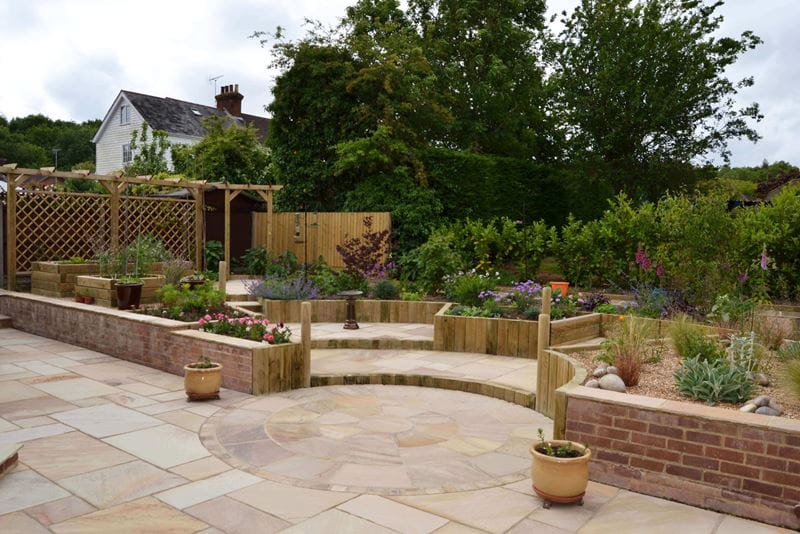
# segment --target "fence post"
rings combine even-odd
[[[10,173],[6,175],[7,191],[6,222],[6,233],[7,237],[6,244],[6,260],[7,264],[6,275],[7,289],[12,291],[15,290],[16,280],[16,187],[21,175],[14,179]]]
[[[226,287],[228,277],[227,264],[225,261],[220,261],[218,268],[218,289],[225,293],[225,297],[227,301],[227,285]]]
[[[311,383],[311,303],[306,301],[301,303],[301,339],[303,354],[303,387],[310,387]]]

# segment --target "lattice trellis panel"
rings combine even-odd
[[[19,272],[30,271],[32,261],[39,261],[65,259],[76,256],[91,258],[98,249],[109,246],[110,240],[110,202],[108,196],[73,192],[29,191],[19,191],[17,201],[17,252],[16,265]]]
[[[184,259],[193,260],[195,248],[195,204],[193,200],[138,197],[130,197],[122,196],[120,204],[120,215],[119,220],[120,244],[125,245],[131,242],[139,235],[148,235],[162,241],[166,250]]]

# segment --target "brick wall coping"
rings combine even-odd
[[[199,330],[183,330],[174,332],[174,335],[201,340],[244,349],[258,349],[279,346],[281,345],[272,345],[266,343],[249,340],[236,337],[212,333]],[[297,344],[293,342],[286,344],[280,344],[282,345]]]
[[[656,398],[585,387],[578,385],[568,384],[562,388],[569,398],[585,399],[610,404],[614,404],[646,410],[657,411],[707,420],[740,424],[763,429],[800,433],[800,420],[791,419],[783,417],[760,415],[693,403]]]
[[[189,329],[194,327],[194,323],[190,323],[163,318],[149,315],[100,306],[81,303],[66,299],[60,299],[36,295],[25,293],[13,292],[5,290],[0,290],[0,298],[11,298],[41,302],[49,305],[58,307],[78,310],[99,315],[111,316],[134,322],[151,324],[157,326],[168,329]]]

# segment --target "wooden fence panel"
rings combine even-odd
[[[253,246],[263,246],[278,254],[289,251],[295,254],[300,261],[313,261],[322,256],[331,267],[338,268],[344,267],[340,256],[336,250],[336,246],[342,244],[346,238],[360,236],[366,229],[364,222],[365,217],[372,217],[372,231],[391,230],[391,215],[387,212],[328,212],[308,213],[299,212],[295,213],[273,213],[272,242],[268,243],[268,213],[253,213]]]

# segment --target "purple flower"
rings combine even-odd
[[[769,262],[770,260],[767,254],[767,250],[765,245],[764,247],[761,254],[760,262],[760,266],[762,270],[767,270],[768,268]]]
[[[652,264],[652,262],[645,251],[639,246],[635,254],[635,263],[641,267],[643,271],[648,271]]]
[[[659,263],[656,266],[656,271],[655,269],[656,275],[660,278],[661,278],[665,276],[665,270],[663,264]]]
[[[737,281],[741,284],[742,284],[746,283],[749,277],[747,272],[741,272],[737,277]]]

